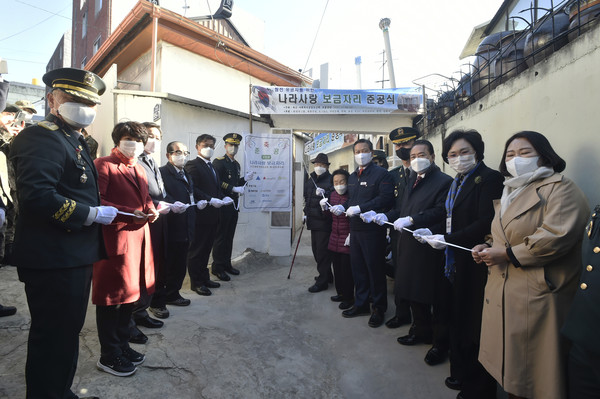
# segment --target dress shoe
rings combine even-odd
[[[186,299],[182,297],[180,297],[172,301],[167,301],[166,303],[170,305],[179,306],[189,306],[191,302],[189,299]]]
[[[327,289],[328,288],[327,285],[321,285],[315,284],[308,288],[308,291],[312,293],[316,293]]]
[[[0,305],[0,317],[3,317],[13,315],[16,313],[16,307],[10,306],[4,306]]]
[[[394,316],[394,317],[388,320],[385,324],[387,328],[393,329],[401,327],[403,325],[409,324],[411,323],[411,319],[410,317],[406,318],[401,318],[397,316]]]
[[[465,399],[465,397],[462,392],[459,392],[457,395],[456,399]]]
[[[343,301],[342,303],[341,301],[338,307],[340,308],[338,309],[344,310],[349,309],[353,306],[354,302],[352,301]]]
[[[376,308],[374,308],[370,318],[368,322],[369,327],[376,328],[382,325],[384,321],[384,312],[383,312]]]
[[[360,307],[353,306],[349,309],[345,310],[342,312],[342,316],[346,318],[351,318],[359,316],[365,316],[371,314],[371,312],[369,308],[369,306],[366,306]]]
[[[427,353],[424,359],[425,363],[431,366],[437,365],[443,363],[446,359],[448,355],[448,351],[435,346],[433,346]]]
[[[192,287],[191,289],[194,291],[198,294],[204,296],[208,296],[212,295],[212,293],[209,288],[205,287],[207,286],[201,285],[203,286]]]
[[[342,302],[344,301],[344,297],[343,296],[338,294],[330,297],[330,300],[334,302]]]
[[[445,379],[445,385],[449,388],[453,390],[459,390],[459,392],[462,388],[460,380],[457,379],[450,376]]]
[[[240,274],[240,271],[237,269],[233,267],[232,267],[228,269],[225,269],[225,272],[232,275],[236,275],[236,276]]]
[[[163,307],[150,307],[149,309],[154,315],[156,317],[160,319],[165,319],[169,317],[170,313],[166,306],[161,306]]]
[[[227,273],[223,272],[213,272],[212,274],[216,276],[219,280],[224,281],[230,281],[231,279],[231,278]]]
[[[145,344],[148,340],[148,337],[136,327],[130,333],[129,343],[141,344]]]
[[[162,321],[154,319],[147,315],[146,316],[142,318],[134,319],[136,325],[141,326],[148,328],[161,328],[164,324]]]
[[[408,334],[408,335],[400,337],[397,340],[400,344],[408,346],[411,346],[422,343],[427,344],[431,344],[432,340],[431,336],[419,336],[412,334]]]
[[[209,288],[219,288],[221,286],[220,283],[210,280],[209,280],[203,285]]]

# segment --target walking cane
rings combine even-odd
[[[302,227],[300,232],[299,237],[295,251],[292,261],[287,279],[290,279],[291,273],[294,263],[296,255],[298,249],[302,234],[305,225],[305,221],[302,222]]]

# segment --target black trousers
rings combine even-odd
[[[569,394],[569,399],[600,399],[600,355],[589,351],[574,342],[569,355],[568,368]]]
[[[214,241],[217,225],[203,224],[196,224],[194,237],[190,244],[188,251],[187,266],[190,277],[191,288],[199,287],[206,284],[210,279],[208,268],[208,262]]]
[[[157,308],[164,307],[166,303],[165,295],[167,274],[166,267],[166,260],[168,251],[166,242],[167,238],[166,231],[166,219],[164,216],[159,218],[153,223],[149,224],[153,253],[155,277],[155,291],[150,297],[149,307]]]
[[[25,291],[31,316],[31,324],[29,333],[27,357],[25,374],[28,399],[41,398],[72,398],[76,397],[70,389],[76,371],[79,349],[79,335],[84,323],[89,297],[92,273],[92,264],[71,268],[44,270],[18,268],[19,279],[25,284]]]
[[[400,279],[397,275],[397,266],[398,262],[396,261],[398,256],[398,241],[400,233],[392,228],[390,233],[392,254],[394,269],[394,292],[395,312],[395,316],[402,319],[406,318],[411,319],[410,301],[406,299],[401,296],[401,291],[398,286],[400,285]]]
[[[411,301],[410,305],[413,317],[413,324],[410,330],[411,334],[424,337],[433,337],[433,345],[438,347],[443,350],[450,350],[450,323],[452,307],[451,306],[451,298],[450,294],[451,286],[448,280],[445,276],[441,275],[436,283],[436,293],[433,304],[428,304]]]
[[[215,240],[213,245],[212,254],[213,258],[212,269],[212,273],[219,273],[232,269],[231,259],[233,244],[238,218],[238,211],[232,206],[225,206],[220,208],[220,221],[217,228]]]
[[[329,239],[331,232],[329,231],[311,230],[311,245],[314,258],[317,264],[317,269],[318,275],[315,284],[321,286],[327,286],[332,276],[332,264],[331,253],[328,248]]]
[[[99,340],[101,348],[101,358],[109,359],[113,357],[121,354],[123,350],[129,347],[128,341],[130,337],[130,322],[134,305],[133,303],[108,306],[96,306],[96,318]]]
[[[384,254],[386,242],[384,229],[379,229],[375,231],[371,230],[367,231],[351,231],[350,255],[351,259],[351,265],[355,286],[355,306],[360,307],[368,306],[369,302],[369,295],[373,300],[373,307],[384,313],[387,309],[387,285],[385,272],[382,260]]]
[[[334,277],[334,281],[337,294],[342,296],[347,301],[352,301],[354,298],[354,281],[352,276],[352,272],[350,258],[350,254],[331,252],[331,257],[333,265]]]
[[[182,287],[183,282],[186,274],[186,261],[188,253],[189,241],[169,241],[167,244],[167,251],[169,255],[166,261],[166,274],[165,297],[166,302],[173,301],[181,297],[179,291]]]

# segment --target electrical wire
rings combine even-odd
[[[302,71],[304,71],[305,70],[307,66],[315,44],[317,39],[320,28],[324,18],[325,14],[329,1],[330,0],[327,0],[327,2],[323,11],[317,30],[315,34],[315,37],[311,46],[306,62]]]

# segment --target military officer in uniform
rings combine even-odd
[[[13,258],[20,279],[24,284],[31,317],[26,368],[27,398],[78,398],[70,389],[75,374],[78,355],[79,334],[83,325],[88,303],[92,272],[92,264],[106,256],[100,224],[110,224],[118,209],[100,205],[97,172],[80,129],[92,124],[96,114],[96,107],[105,88],[104,82],[94,73],[72,68],[61,68],[46,73],[42,79],[50,88],[47,98],[50,110],[46,120],[25,129],[12,141],[10,160],[14,164],[19,209],[15,235]]]
[[[223,281],[229,281],[231,277],[227,274],[235,275],[239,275],[240,271],[232,266],[231,262],[231,258],[234,236],[238,219],[239,205],[239,195],[243,194],[246,181],[250,180],[254,177],[254,172],[248,172],[242,178],[240,164],[235,160],[242,138],[241,134],[235,133],[228,133],[223,137],[226,154],[222,157],[214,159],[213,166],[221,181],[221,188],[223,192],[234,200],[234,207],[220,207],[220,224],[218,225],[212,253],[213,258],[212,269],[212,274]]]

